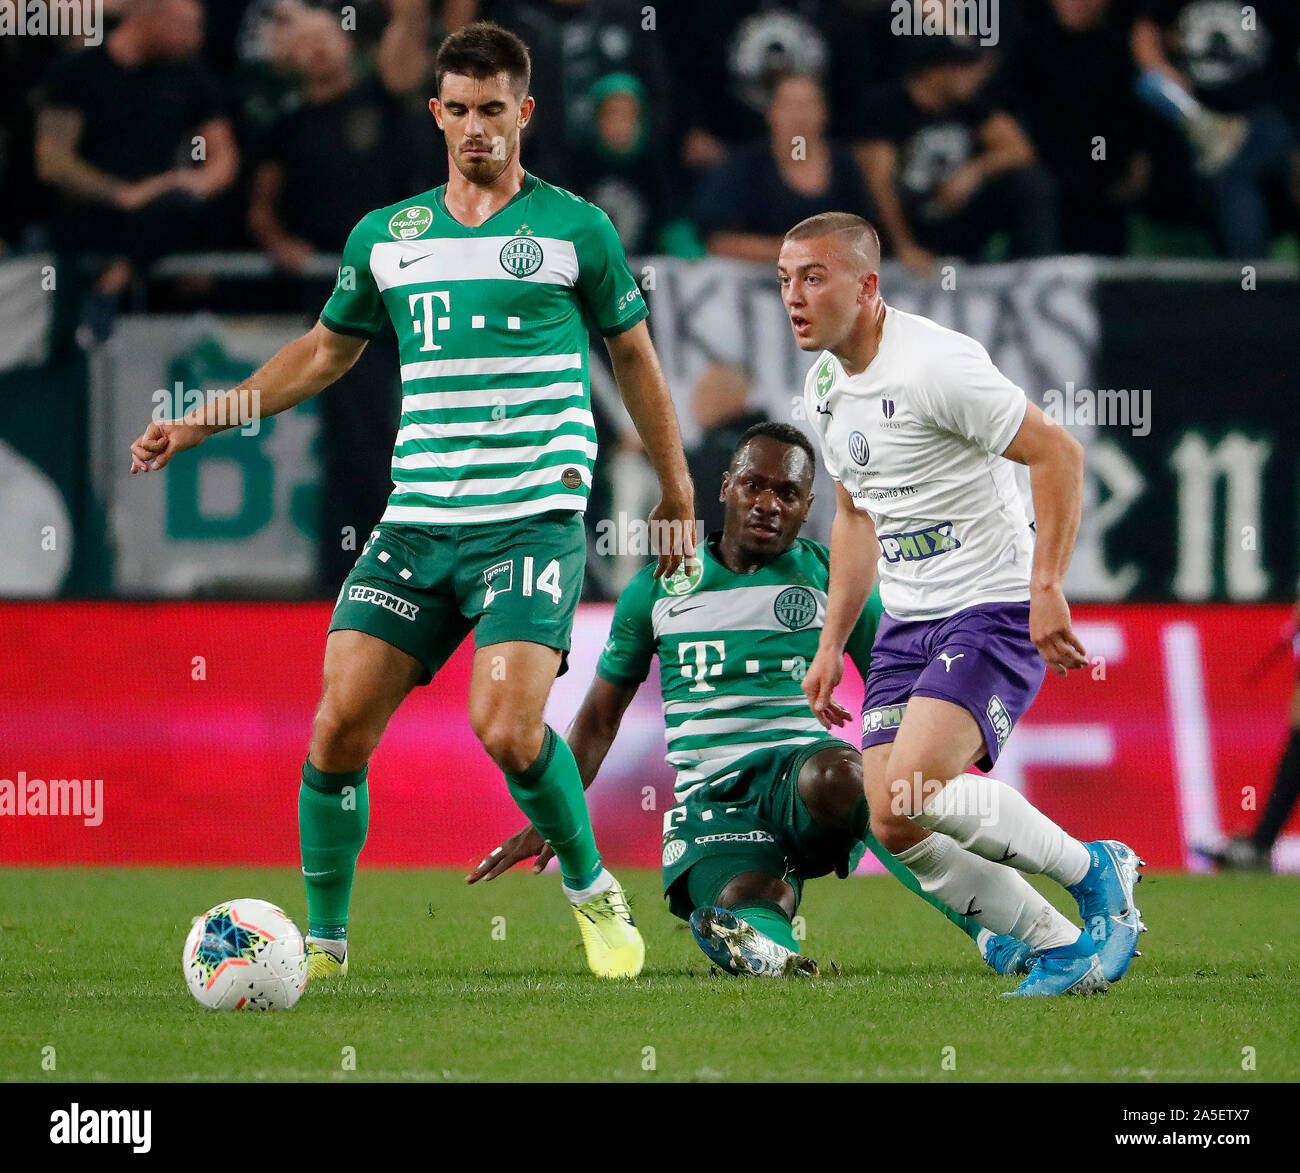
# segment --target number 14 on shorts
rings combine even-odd
[[[560,568],[558,560],[552,559],[536,574],[536,556],[526,555],[520,559],[520,592],[523,597],[529,597],[536,593],[548,594],[557,605],[561,601]],[[512,590],[514,585],[516,560],[508,559],[493,565],[482,572],[486,586],[483,607],[487,608],[496,596]]]

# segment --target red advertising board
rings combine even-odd
[[[296,794],[315,704],[329,608],[323,604],[238,604],[0,603],[0,864],[297,865]],[[1282,606],[1116,606],[1076,607],[1076,625],[1093,661],[1092,669],[1047,681],[1034,707],[1012,736],[995,772],[1081,838],[1116,837],[1134,844],[1156,870],[1197,866],[1191,846],[1249,826],[1267,794],[1285,731],[1293,668],[1285,656],[1254,672],[1276,642],[1287,612]],[[470,866],[521,822],[500,775],[474,739],[464,716],[471,648],[466,644],[431,685],[417,691],[395,719],[370,768],[372,819],[364,866]],[[655,866],[671,785],[653,676],[635,700],[591,798],[598,838],[611,864]],[[593,604],[580,610],[570,672],[557,683],[548,717],[562,731],[582,698],[613,609]],[[1300,865],[1294,836],[1278,850],[1283,867]],[[841,697],[856,706],[861,687],[850,671]]]

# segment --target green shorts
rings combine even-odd
[[[833,872],[842,878],[851,873],[863,853],[864,844],[847,833],[825,830],[813,820],[798,792],[797,778],[806,760],[827,748],[853,747],[837,738],[824,738],[812,743],[757,752],[745,760],[739,772],[719,783],[702,785],[666,814],[662,860],[663,888],[672,914],[686,920],[694,909],[686,884],[687,875],[699,862],[724,860],[726,867],[718,869],[718,892],[735,876],[751,870],[782,878],[794,888],[796,906],[802,895],[803,881]]]
[[[457,525],[378,524],[340,591],[328,630],[358,630],[374,636],[417,659],[424,667],[423,683],[428,683],[472,629],[478,647],[509,641],[527,641],[567,652],[585,571],[586,539],[582,514],[576,511],[556,511],[505,522]]]

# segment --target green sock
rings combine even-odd
[[[583,889],[592,884],[600,873],[601,861],[595,842],[576,759],[564,741],[548,724],[540,753],[533,764],[519,775],[505,775],[510,793],[521,810],[554,851],[559,861],[563,884],[572,889]]]
[[[369,809],[366,768],[353,772],[329,773],[318,770],[308,761],[303,765],[298,807],[302,866],[308,901],[308,935],[329,939],[346,939],[351,890],[357,861],[367,833]]]
[[[978,941],[981,925],[923,890],[915,875],[891,853],[884,849],[869,830],[869,814],[864,796],[860,808],[855,807],[852,818],[852,825],[855,836],[863,839],[867,847],[895,878],[907,888],[936,909],[974,940]]]
[[[772,902],[758,901],[735,906],[729,909],[734,915],[743,919],[760,932],[797,955],[800,951],[793,930],[791,921],[779,904]]]

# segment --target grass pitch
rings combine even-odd
[[[986,970],[968,939],[888,877],[814,881],[805,888],[806,952],[843,972],[812,981],[743,981],[713,974],[688,933],[662,906],[657,873],[620,872],[647,942],[648,967],[635,984],[601,982],[587,975],[575,925],[553,875],[514,874],[471,888],[448,872],[362,872],[354,896],[351,975],[339,984],[310,987],[292,1013],[216,1014],[199,1009],[184,987],[179,954],[191,917],[223,899],[252,895],[279,903],[301,922],[306,908],[299,880],[291,871],[0,870],[0,1076],[9,1081],[504,1080],[694,1081],[757,1080],[980,1081],[984,1080],[1273,1082],[1300,1079],[1300,917],[1300,878],[1147,876],[1138,893],[1149,931],[1129,976],[1104,997],[1006,1002],[996,996],[1016,983]]]

